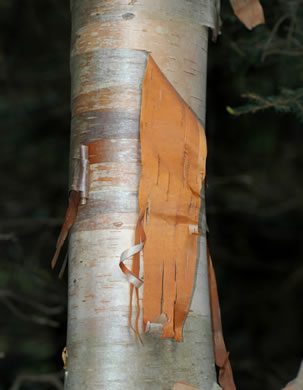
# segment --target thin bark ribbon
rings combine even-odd
[[[140,253],[143,248],[144,244],[143,242],[133,246],[132,247],[127,249],[121,253],[119,265],[121,269],[129,283],[131,283],[134,287],[139,288],[143,285],[143,280],[139,278],[130,270],[125,266],[124,261],[129,258],[132,257],[137,254]]]
[[[209,250],[207,248],[208,272],[209,288],[210,302],[212,325],[213,342],[214,346],[215,362],[219,370],[219,383],[223,390],[237,390],[233,379],[232,369],[229,359],[229,352],[227,352],[224,340],[222,327],[221,314],[218,294],[216,281],[215,274]]]
[[[56,264],[62,247],[64,243],[70,229],[74,223],[77,215],[78,209],[78,207],[80,203],[80,195],[79,191],[71,190],[69,197],[69,203],[64,220],[64,222],[57,240],[55,253],[51,262],[51,268],[53,269],[54,268]]]
[[[55,253],[51,262],[51,268],[53,269],[56,264],[62,247],[68,235],[69,231],[73,225],[76,219],[78,212],[78,208],[80,204],[85,205],[88,198],[89,170],[88,149],[88,145],[80,145],[80,158],[75,159],[74,166],[73,179],[69,196],[69,204],[67,209],[62,227],[57,240]],[[62,278],[67,261],[67,256],[60,271],[59,277]]]
[[[139,302],[139,293],[138,289],[142,286],[143,280],[139,278],[140,268],[140,253],[144,246],[146,238],[142,222],[144,217],[144,214],[138,217],[138,219],[135,231],[135,245],[121,253],[119,265],[121,270],[124,274],[130,284],[130,291],[129,314],[129,323],[130,327],[134,330],[136,334],[142,344],[142,341],[139,330],[140,303]],[[132,309],[133,291],[135,287],[136,298],[137,312],[135,327],[134,329],[132,323]],[[125,266],[124,261],[129,257],[133,257],[132,264],[132,269],[130,270]]]

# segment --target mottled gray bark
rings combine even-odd
[[[90,166],[89,202],[84,206],[80,206],[79,214],[71,235],[69,247],[69,268],[68,333],[67,342],[68,358],[67,377],[65,385],[66,390],[153,390],[172,390],[174,382],[184,382],[205,390],[211,390],[215,377],[208,294],[205,237],[200,236],[196,282],[190,313],[184,326],[184,342],[178,343],[170,339],[161,339],[154,335],[144,335],[142,346],[128,324],[129,287],[118,266],[120,253],[133,245],[135,225],[138,217],[138,188],[140,176],[140,146],[139,133],[141,86],[145,70],[148,52],[152,52],[153,57],[172,85],[204,124],[208,26],[215,26],[215,9],[213,0],[125,0],[73,0],[71,9],[73,20],[71,58],[72,90],[72,118],[71,157],[77,157],[80,143],[102,140],[102,162]]]

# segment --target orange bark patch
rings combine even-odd
[[[205,176],[206,146],[206,140],[203,127],[194,114],[173,88],[150,56],[144,79],[142,91],[141,122],[141,148],[142,170],[139,193],[140,216],[145,215],[144,227],[146,235],[146,242],[144,248],[144,275],[143,320],[144,330],[148,322],[152,322],[163,312],[166,316],[168,321],[163,330],[162,337],[171,337],[182,342],[182,331],[184,322],[188,313],[193,287],[196,266],[197,246],[197,235],[191,232],[190,226],[197,225],[200,207],[200,193],[202,182]]]
[[[83,297],[86,299],[91,298],[96,298],[96,295],[94,294],[89,294]]]

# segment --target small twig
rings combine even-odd
[[[233,41],[231,42],[230,43],[230,47],[237,53],[242,57],[245,57],[245,52],[242,50],[241,49],[237,43]]]
[[[293,94],[288,97],[274,100],[270,100],[251,93],[242,94],[241,97],[245,98],[249,100],[255,101],[257,105],[249,107],[245,107],[239,109],[235,109],[227,106],[227,111],[233,115],[241,115],[249,113],[255,113],[261,110],[264,110],[270,108],[274,108],[287,111],[291,109],[292,105],[296,105],[299,109],[299,111],[303,112],[303,108],[301,105],[299,100],[303,97],[303,92]]]
[[[0,301],[15,315],[25,321],[31,321],[37,323],[41,325],[46,325],[52,327],[59,327],[61,324],[57,321],[35,315],[30,315],[22,312],[11,300],[6,297],[0,297]]]
[[[212,180],[209,184],[212,188],[215,186],[227,185],[232,184],[237,184],[248,186],[252,186],[254,181],[252,177],[251,176],[247,174],[242,174],[244,175],[238,175],[221,177],[217,177]]]
[[[51,374],[22,374],[18,376],[17,377],[14,381],[10,389],[8,390],[19,390],[24,382],[42,383],[46,383],[50,384],[55,388],[58,390],[63,390],[64,387],[62,381],[60,380],[63,376],[63,374],[60,370],[60,372]]]
[[[291,9],[291,20],[290,25],[288,30],[287,39],[289,48],[291,46],[291,42],[293,38],[294,30],[295,32],[297,21],[297,19],[296,14],[297,16],[298,3],[294,2],[290,2],[289,5]]]
[[[17,294],[9,290],[0,290],[0,298],[3,297],[7,297],[25,304],[33,308],[38,310],[44,314],[50,315],[54,315],[59,314],[63,311],[64,307],[60,305],[51,307],[48,306],[35,301]]]
[[[0,241],[11,241],[16,242],[17,240],[17,238],[14,233],[9,233],[5,234],[0,234]]]
[[[267,55],[272,55],[276,54],[279,55],[283,55],[291,57],[301,57],[303,54],[303,50],[285,50],[277,48],[273,48],[270,50],[268,50]]]
[[[278,20],[274,26],[268,39],[263,48],[263,53],[261,59],[262,63],[263,62],[268,54],[267,50],[269,47],[280,26],[284,21],[290,17],[290,16],[291,15],[288,14],[284,15]]]
[[[21,219],[16,219],[0,220],[0,227],[3,228],[11,228],[26,227],[30,227],[44,225],[52,227],[60,226],[63,222],[63,218],[19,218]]]

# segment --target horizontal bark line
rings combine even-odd
[[[81,221],[93,218],[97,215],[103,215],[115,213],[138,213],[137,193],[124,193],[121,192],[117,193],[102,193],[103,197],[100,199],[90,199],[85,206],[80,206],[79,209],[77,219],[77,223]]]
[[[118,86],[120,87],[104,88],[84,93],[78,96],[72,100],[72,116],[86,112],[118,111],[137,112],[140,105],[141,95],[141,89],[127,86]]]
[[[82,56],[86,53],[89,59],[96,52],[98,53],[104,49],[111,49],[115,51],[121,49],[129,49],[141,52],[151,52],[155,60],[167,78],[181,96],[203,122],[204,118],[205,106],[204,96],[206,87],[205,76],[207,53],[207,42],[208,32],[206,27],[200,25],[169,20],[141,19],[135,19],[119,21],[114,23],[102,22],[89,23],[74,34],[75,39],[72,45],[71,59],[73,63],[73,57]],[[164,43],[158,46],[159,41]],[[87,73],[84,66],[83,72]],[[88,106],[86,111],[91,111]],[[79,88],[85,88],[85,84]],[[95,107],[95,111],[101,108]],[[83,106],[82,111],[86,110]]]
[[[104,49],[98,48],[92,53],[82,53],[71,58],[72,90],[72,99],[82,94],[101,89],[117,87],[131,89],[140,89],[144,75],[147,59],[147,52],[144,51],[132,50],[122,48],[114,49]]]
[[[98,152],[99,158],[92,158],[90,163],[109,162],[135,162],[140,161],[140,147],[138,142],[140,135],[140,122],[141,88],[147,61],[147,53],[143,51],[123,49],[98,49],[94,55],[87,53],[72,58],[71,63],[73,92],[72,107],[72,122],[71,153],[72,157],[77,158],[80,144],[88,144],[95,141],[104,140],[104,145]],[[121,143],[114,143],[115,139],[121,139]]]
[[[86,219],[84,212],[78,219],[76,224],[74,225],[73,230],[74,232],[79,231],[91,231],[104,229],[113,230],[127,230],[131,229],[134,230],[137,222],[138,216],[137,212],[118,212],[116,211],[93,215]]]
[[[140,109],[136,112],[108,111],[85,112],[74,116],[71,123],[72,133],[72,139],[78,139],[78,143],[87,144],[87,143],[102,139],[117,139],[122,138],[135,139],[139,139],[140,135]]]
[[[77,31],[74,35],[74,39],[72,42],[72,47],[71,58],[80,54],[87,53],[97,52],[101,49],[122,49],[135,50],[138,52],[152,52],[155,44],[152,40],[158,41],[161,36],[165,36],[170,41],[166,44],[171,47],[175,52],[184,47],[180,39],[185,37],[191,38],[191,47],[195,49],[207,52],[207,46],[204,39],[196,39],[207,33],[200,25],[189,23],[180,24],[180,22],[171,20],[166,21],[160,20],[141,19],[137,24],[137,20],[126,22],[123,20],[112,23],[97,21],[94,23],[90,22]]]
[[[114,0],[100,3],[100,0],[93,0],[89,2],[79,1],[73,2],[72,13],[73,17],[72,22],[73,29],[72,36],[82,27],[86,25],[90,22],[102,22],[106,23],[122,21],[126,22],[135,18],[143,19],[158,20],[160,19],[164,21],[174,20],[180,23],[192,23],[205,26],[212,28],[216,28],[217,20],[217,15],[216,2],[212,0],[192,0],[190,6],[183,1],[171,1],[155,0],[151,2],[147,0],[136,1],[122,0]]]
[[[138,191],[139,183],[139,179],[141,168],[140,162],[133,163],[131,162],[108,162],[104,163],[100,163],[91,165],[90,170],[90,191],[100,191],[101,187],[103,191],[108,189],[114,191],[114,189],[126,191]]]
[[[90,146],[91,153],[89,157],[90,164],[93,164],[105,162],[137,162],[141,161],[140,148],[140,141],[136,139],[105,139],[97,141],[99,143],[91,143]]]
[[[98,140],[97,144],[93,150],[93,154],[89,156],[89,160],[90,164],[103,163],[128,162],[132,163],[136,163],[141,161],[140,147],[140,140],[136,139],[126,139],[104,139]],[[76,138],[72,144],[71,151],[71,158],[75,159],[79,158],[78,138]]]

